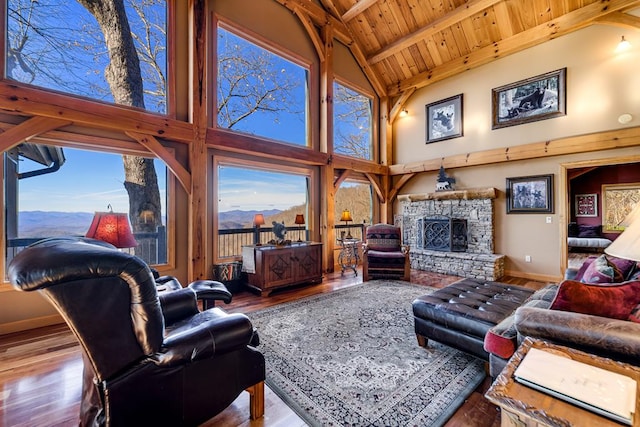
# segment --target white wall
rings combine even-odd
[[[406,105],[409,115],[394,122],[394,164],[412,163],[455,155],[636,126],[640,126],[640,31],[625,31],[609,26],[598,25],[584,29],[419,90],[411,97]],[[495,243],[496,252],[507,255],[506,269],[509,273],[552,280],[559,277],[565,266],[561,265],[561,231],[567,222],[559,208],[566,190],[559,187],[558,181],[561,164],[596,158],[608,159],[616,157],[640,155],[640,149],[636,148],[604,151],[446,170],[457,179],[457,189],[491,187],[499,189],[499,196],[496,200]],[[567,116],[492,130],[491,89],[565,67],[567,68]],[[554,201],[555,209],[553,214],[506,214],[505,178],[552,173],[556,179]],[[425,105],[460,93],[464,95],[464,137],[425,144]],[[437,172],[420,173],[401,189],[400,194],[434,192]],[[615,49],[623,33],[633,46],[625,54],[615,54]],[[618,124],[617,117],[624,113],[631,113],[635,119],[626,125]],[[525,254],[531,256],[532,263],[524,263]],[[551,216],[551,224],[547,223],[546,216]],[[397,203],[394,212],[401,211]]]

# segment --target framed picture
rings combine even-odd
[[[458,137],[463,136],[463,95],[460,94],[455,96],[426,105],[426,144]]]
[[[492,129],[497,129],[566,115],[566,68],[558,70],[530,78],[497,88],[492,89]]]
[[[553,213],[553,175],[539,175],[533,176],[510,178],[506,178],[507,210],[507,214],[516,213]]]
[[[625,217],[629,214],[636,204],[640,203],[640,183],[629,183],[625,184],[608,184],[602,185],[602,232],[622,232],[625,228],[621,224]]]
[[[575,194],[575,217],[598,217],[597,193],[592,194]]]

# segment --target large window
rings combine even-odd
[[[161,113],[166,113],[166,87],[167,63],[166,52],[167,0],[125,0],[124,20],[117,20],[118,10],[107,12],[103,15],[98,12],[93,13],[80,4],[93,2],[70,0],[8,0],[6,67],[5,73],[7,78],[34,85],[67,93],[120,104],[134,106]],[[109,69],[114,64],[124,64],[120,70]],[[123,21],[128,23],[129,32],[125,26],[115,24]],[[111,61],[109,51],[119,56]],[[99,26],[97,17],[104,22],[105,26]],[[105,37],[103,31],[109,31],[109,38]],[[128,51],[127,46],[134,47]]]
[[[362,159],[373,160],[372,121],[372,99],[338,82],[334,82],[334,152],[337,153]]]
[[[135,183],[125,178],[123,155],[26,143],[5,153],[5,228],[7,247],[7,263],[25,246],[43,238],[61,236],[85,236],[96,212],[108,212],[125,213],[129,219],[137,246],[124,249],[141,257],[149,264],[166,264],[170,238],[166,229],[168,210],[169,191],[167,167],[160,161],[150,159],[157,173],[145,176],[156,176],[157,182],[146,183],[151,190],[149,196],[142,196],[141,187],[145,184],[142,177]],[[135,187],[133,201],[126,187]]]
[[[289,240],[305,239],[308,221],[308,208],[310,176],[299,170],[288,173],[229,163],[219,163],[217,168],[218,226],[218,258],[232,257],[241,255],[241,246],[253,244],[257,240],[261,243],[267,243],[275,237],[272,232],[273,222],[284,223],[288,231],[286,237]],[[255,229],[253,222],[256,214],[262,214],[264,223],[259,230]],[[298,214],[304,215],[306,224],[295,225],[295,219]]]
[[[217,35],[217,123],[219,127],[285,142],[305,146],[309,145],[309,139],[307,135],[308,99],[308,67],[304,67],[282,56],[264,48],[238,35],[219,25]]]
[[[338,232],[347,231],[356,238],[363,239],[363,235],[364,227],[371,224],[373,216],[373,191],[370,184],[359,181],[351,180],[347,180],[341,184],[336,192],[334,217],[336,218],[336,227]],[[348,210],[351,214],[352,222],[348,223],[343,223],[339,221],[344,210]]]

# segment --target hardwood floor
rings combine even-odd
[[[28,331],[0,336],[0,426],[30,427],[43,426],[68,426],[77,425],[81,391],[82,362],[79,346],[66,325],[55,325]],[[304,422],[274,393],[266,386],[265,391],[265,416],[259,420],[249,421],[249,402],[248,393],[242,393],[231,406],[203,425],[208,426],[253,426],[288,427],[305,426]],[[261,297],[246,290],[235,295],[231,304],[224,306],[227,311],[246,313],[312,295],[329,292],[361,283],[361,274],[345,273],[344,278],[339,272],[326,275],[322,284],[296,287],[275,292],[269,297]],[[448,422],[447,427],[499,427],[501,417],[496,407],[482,396],[491,383],[488,379],[482,383]],[[412,271],[411,282],[436,287],[444,286],[461,278],[433,273]],[[546,283],[514,278],[502,278],[503,282],[538,289]]]

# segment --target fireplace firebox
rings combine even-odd
[[[434,218],[423,218],[418,220],[418,246],[423,249],[451,252],[466,252],[467,248],[467,220],[450,218],[446,219]]]

